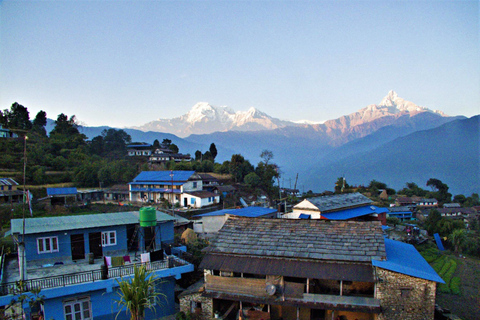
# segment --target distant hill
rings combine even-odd
[[[332,160],[314,163],[302,172],[306,179],[305,185],[318,187],[322,190],[331,190],[338,177],[345,175],[347,182],[351,184],[367,184],[373,179],[384,182],[392,188],[399,189],[405,186],[406,182],[414,182],[425,188],[426,181],[431,178],[438,178],[448,185],[452,194],[461,194],[469,195],[474,192],[480,193],[480,161],[479,142],[480,115],[467,119],[461,119],[447,123],[439,127],[422,131],[418,131],[383,144],[372,149],[357,153],[350,152],[349,156],[336,160],[332,153]],[[389,135],[389,129],[382,132],[378,132],[376,136]],[[362,143],[357,140],[356,144]]]

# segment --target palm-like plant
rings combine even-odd
[[[456,256],[459,252],[461,247],[465,241],[466,239],[466,233],[464,229],[455,229],[450,236],[450,240],[453,245],[454,245],[454,252]]]
[[[158,282],[156,277],[152,275],[152,273],[147,271],[145,265],[140,266],[134,265],[134,276],[130,279],[124,281],[123,276],[120,280],[117,280],[119,287],[118,293],[119,297],[116,301],[117,305],[121,307],[117,315],[125,308],[126,313],[131,315],[131,320],[141,320],[145,318],[145,309],[155,310],[155,305],[160,302],[159,300],[160,296],[164,296],[163,294],[156,292],[156,285]]]

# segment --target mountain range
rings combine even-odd
[[[212,141],[218,149],[217,161],[229,160],[232,154],[240,153],[254,165],[260,160],[260,153],[265,149],[273,151],[275,161],[280,167],[283,178],[287,181],[299,174],[298,186],[315,191],[332,190],[337,177],[345,175],[349,184],[367,184],[373,179],[384,182],[391,188],[402,189],[406,182],[414,182],[423,187],[429,178],[438,178],[450,186],[451,192],[469,194],[480,191],[479,138],[478,116],[468,119],[462,116],[450,117],[439,111],[431,110],[400,98],[394,91],[390,91],[378,104],[371,104],[353,113],[319,124],[298,123],[274,118],[252,107],[246,112],[235,112],[227,107],[215,107],[205,103],[198,103],[185,115],[172,119],[162,119],[148,123],[143,126],[123,129],[132,136],[132,140],[152,143],[157,138],[160,142],[166,137],[179,146],[182,153],[194,154],[196,150],[206,151]],[[82,131],[91,139],[107,127],[82,127]]]

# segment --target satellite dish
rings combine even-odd
[[[267,283],[266,287],[266,291],[268,295],[273,296],[275,294],[276,290],[276,286],[272,284],[268,285]]]

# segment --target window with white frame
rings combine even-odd
[[[65,320],[89,320],[93,319],[92,314],[90,298],[88,297],[84,297],[82,298],[66,300],[63,302],[64,308],[64,312]]]
[[[116,245],[116,231],[105,231],[107,232],[102,232],[102,246],[109,246]]]
[[[47,237],[37,238],[37,249],[39,254],[55,252],[59,252],[58,243],[58,237],[54,236],[56,237]]]

